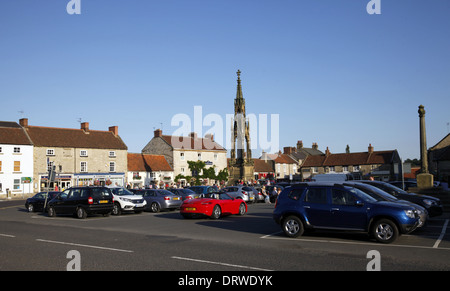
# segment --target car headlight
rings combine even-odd
[[[436,202],[433,200],[428,199],[424,199],[423,201],[427,206],[431,206],[436,205]]]
[[[120,197],[119,199],[126,202],[132,202],[132,200],[127,198],[124,198]]]
[[[404,210],[405,213],[407,217],[411,218],[415,218],[414,210]]]

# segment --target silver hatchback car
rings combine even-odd
[[[146,210],[149,210],[153,212],[158,212],[161,210],[167,209],[171,210],[180,208],[180,207],[183,202],[182,197],[174,194],[172,192],[162,189],[147,189],[138,191],[137,195],[142,195],[145,200],[147,204]]]
[[[252,189],[246,186],[240,185],[236,185],[238,186],[231,186],[223,188],[221,191],[226,193],[235,198],[243,199],[246,203],[251,203],[255,202],[255,196]]]

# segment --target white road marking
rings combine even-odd
[[[272,270],[254,267],[240,265],[224,263],[220,262],[216,262],[203,260],[189,258],[173,256],[170,258],[175,259],[184,260],[197,262],[204,263],[220,265],[224,266],[228,266],[232,267],[250,269],[254,270],[269,271],[274,271]]]
[[[15,236],[13,235],[4,234],[0,234],[0,236],[4,237],[8,237],[15,238]]]
[[[445,222],[440,235],[438,239],[433,246],[433,248],[437,248],[442,240],[446,232],[447,227],[449,222],[449,220],[448,218]]]
[[[112,248],[97,246],[81,244],[65,242],[55,241],[40,239],[36,239],[36,241],[51,243],[67,245],[83,247],[99,249],[106,250],[122,252],[132,253],[135,251]]]
[[[366,242],[368,243],[362,242],[341,241],[329,240],[314,239],[300,238],[293,238],[278,236],[273,236],[278,234],[282,234],[284,232],[277,232],[259,237],[263,239],[282,240],[286,240],[294,242],[296,241],[301,242],[308,242],[331,243],[338,244],[361,245],[367,245],[383,247],[397,247],[412,248],[433,249],[446,250],[450,250],[450,248],[438,248],[434,246],[432,247],[428,246],[408,245],[385,244]],[[443,236],[442,232],[441,234],[442,238]]]

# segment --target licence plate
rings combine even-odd
[[[106,200],[99,200],[99,203],[107,203],[110,201]]]
[[[174,197],[173,200],[179,200],[179,197]]]
[[[187,211],[194,211],[197,209],[193,207],[188,207],[184,209]]]

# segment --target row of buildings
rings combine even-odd
[[[79,129],[47,127],[28,125],[28,118],[23,118],[18,122],[0,122],[0,197],[21,195],[58,188],[65,188],[76,185],[113,185],[137,187],[143,187],[153,183],[173,183],[176,176],[191,176],[188,161],[204,161],[207,167],[213,167],[216,173],[228,167],[230,159],[227,158],[227,150],[215,141],[212,135],[200,137],[193,133],[186,137],[166,135],[160,129],[154,130],[154,135],[140,153],[129,153],[126,145],[119,135],[117,126],[112,126],[105,130],[91,130],[88,122],[82,122]],[[376,151],[370,144],[367,152],[333,154],[327,149],[323,154],[315,142],[311,148],[304,147],[300,140],[295,147],[287,147],[275,154],[262,153],[260,158],[254,159],[254,179],[293,180],[301,180],[310,178],[316,174],[339,172],[359,173],[364,176],[369,175],[380,180],[390,180],[399,175],[401,161],[396,150],[388,151]],[[55,165],[57,182],[48,182],[48,170]],[[182,185],[188,182],[184,179],[179,179]]]

